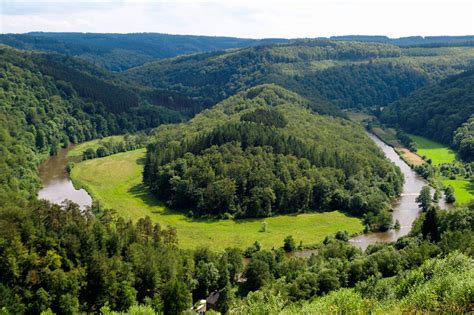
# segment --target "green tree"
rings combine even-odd
[[[296,243],[293,237],[294,236],[289,235],[284,239],[284,243],[283,248],[286,252],[291,252],[295,250],[296,248]]]
[[[256,259],[252,259],[250,263],[247,266],[244,275],[247,280],[246,282],[246,286],[249,291],[254,291],[260,289],[264,285],[270,281],[272,277],[268,264],[266,262]]]
[[[181,281],[179,279],[173,278],[165,284],[162,291],[163,309],[164,314],[173,315],[178,315],[190,307],[192,302],[191,295],[186,285]]]
[[[426,213],[423,222],[421,230],[423,237],[432,241],[438,241],[439,239],[439,233],[438,229],[439,221],[436,207],[431,207]]]
[[[421,209],[424,211],[427,211],[431,205],[432,200],[429,186],[423,186],[418,197],[417,196],[416,201]]]

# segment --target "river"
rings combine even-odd
[[[391,242],[396,240],[400,237],[408,234],[414,221],[418,216],[420,212],[419,208],[415,200],[423,186],[427,185],[427,182],[413,171],[399,156],[394,149],[383,142],[374,135],[369,133],[369,137],[382,149],[388,159],[395,163],[401,170],[405,178],[402,195],[392,205],[394,220],[399,220],[401,227],[399,230],[391,230],[384,232],[379,232],[359,235],[350,239],[351,243],[363,249],[369,245],[378,242]],[[72,147],[61,149],[57,155],[51,157],[39,166],[39,171],[43,186],[37,195],[41,199],[46,199],[54,203],[60,203],[67,199],[79,204],[83,208],[92,205],[92,199],[88,193],[83,189],[75,189],[66,170],[66,166],[68,162],[67,153]],[[297,253],[297,256],[307,256],[312,251],[302,251]],[[441,201],[440,206],[446,208],[444,201]]]
[[[389,230],[385,232],[379,232],[364,234],[351,238],[350,242],[364,250],[369,245],[378,242],[391,242],[395,241],[402,236],[407,235],[410,231],[413,223],[420,213],[420,210],[417,204],[416,199],[420,192],[423,186],[429,184],[405,163],[395,151],[392,147],[386,144],[373,134],[368,133],[368,135],[382,150],[388,159],[398,166],[404,175],[405,180],[401,196],[392,204],[393,214],[393,219],[399,221],[401,226],[399,230]],[[440,202],[440,208],[447,208],[443,198]]]
[[[38,193],[38,199],[45,199],[56,204],[60,204],[65,200],[69,200],[78,204],[83,209],[92,204],[92,197],[83,189],[76,189],[73,185],[66,170],[66,167],[68,162],[67,153],[72,147],[73,146],[59,150],[58,154],[51,157],[39,165],[39,172],[43,187]]]

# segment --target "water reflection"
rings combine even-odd
[[[60,150],[57,155],[52,156],[40,165],[39,168],[40,177],[42,181],[43,188],[38,193],[38,199],[45,199],[56,204],[60,204],[65,200],[70,200],[78,204],[83,209],[92,204],[92,199],[88,193],[83,189],[75,189],[66,171],[66,167],[68,162],[67,153],[72,147]]]

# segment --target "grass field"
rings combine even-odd
[[[459,203],[466,203],[470,201],[472,199],[474,199],[474,182],[470,181],[466,179],[458,179],[452,180],[446,179],[442,181],[445,186],[451,185],[454,188],[455,192],[456,202]]]
[[[453,162],[456,158],[456,153],[444,145],[420,136],[413,135],[409,134],[410,138],[416,143],[418,149],[417,153],[421,156],[425,156],[430,159],[431,159],[433,164],[436,165],[444,163],[448,163]]]
[[[324,237],[339,230],[346,230],[351,234],[361,232],[363,227],[360,219],[347,216],[339,212],[320,213],[282,216],[261,219],[235,220],[198,220],[190,219],[180,213],[171,211],[157,202],[155,198],[148,193],[141,183],[141,178],[145,149],[139,149],[102,158],[84,161],[78,164],[73,168],[71,176],[76,186],[82,186],[90,192],[94,199],[100,201],[104,207],[115,209],[121,215],[134,220],[147,215],[163,226],[169,225],[177,227],[179,242],[183,248],[193,248],[203,245],[219,250],[232,246],[244,248],[259,240],[265,248],[278,247],[282,246],[284,237],[291,234],[299,244],[301,240],[306,245],[322,241]],[[267,222],[267,232],[259,232],[262,222]]]
[[[450,163],[456,160],[456,153],[444,145],[420,136],[410,135],[410,137],[416,144],[418,149],[417,153],[421,156],[425,156],[430,159],[435,166],[443,163]],[[474,198],[474,183],[467,179],[458,179],[452,180],[440,177],[439,179],[445,186],[450,185],[455,189],[456,203],[465,203]]]
[[[103,141],[116,140],[122,140],[123,136],[119,135],[117,136],[111,136],[100,139],[97,139],[85,142],[79,144],[69,151],[67,156],[71,158],[76,157],[82,157],[83,152],[90,148],[94,149],[95,150],[99,147],[101,142]]]

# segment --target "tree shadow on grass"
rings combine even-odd
[[[213,223],[221,220],[214,218],[190,218],[185,215],[186,210],[175,210],[171,209],[164,203],[156,198],[147,188],[142,182],[130,188],[127,192],[133,196],[142,200],[145,205],[152,207],[157,207],[157,209],[151,211],[152,213],[164,215],[175,215],[177,214],[182,215],[182,220],[188,222]]]
[[[146,159],[145,157],[140,157],[142,158],[138,158],[136,161],[136,164],[141,165],[145,165]]]

